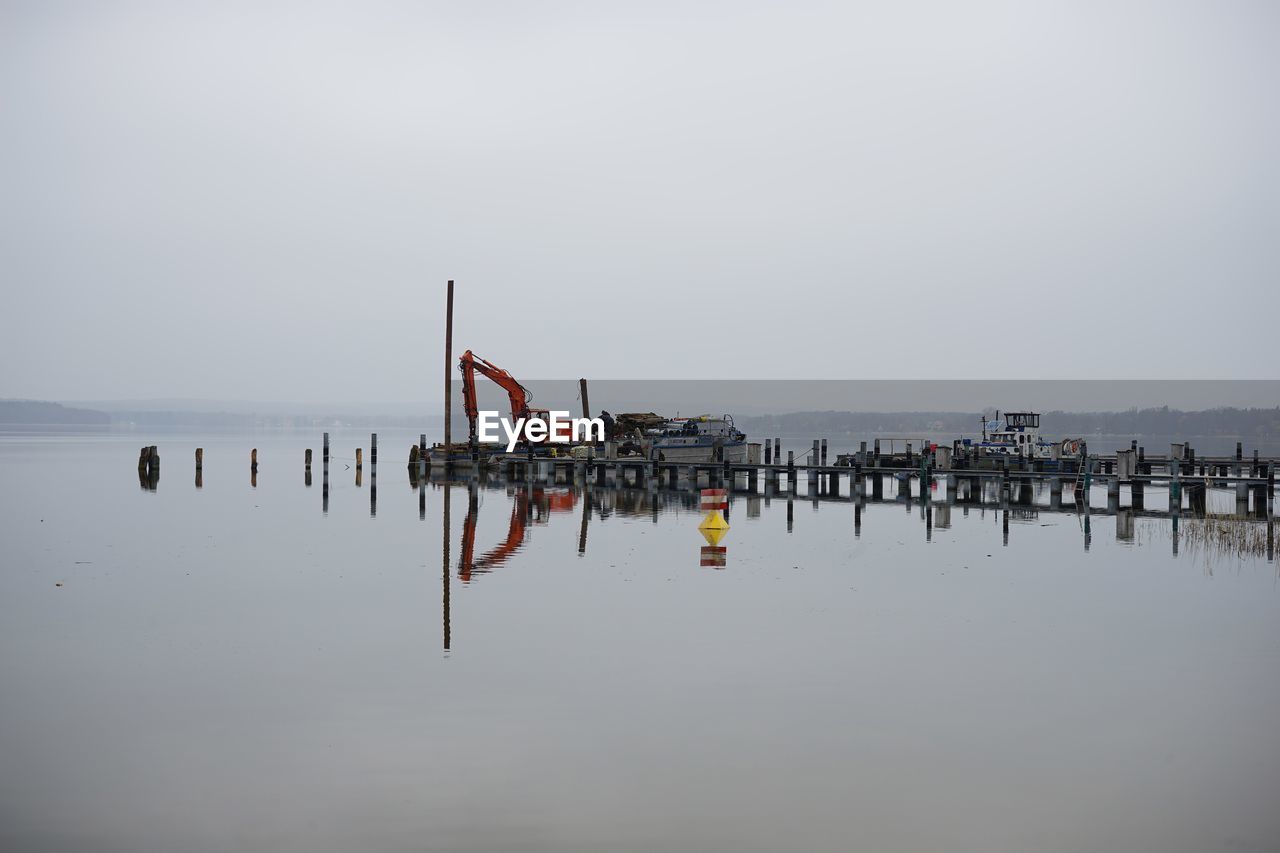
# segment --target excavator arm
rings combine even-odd
[[[529,396],[528,391],[507,371],[473,354],[471,350],[466,350],[459,360],[459,369],[463,376],[463,387],[464,409],[469,422],[470,434],[470,442],[474,445],[476,441],[477,430],[478,406],[476,395],[475,374],[479,373],[504,389],[508,395],[513,423],[529,414],[528,402]]]

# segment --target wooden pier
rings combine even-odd
[[[1227,489],[1235,491],[1237,514],[1264,518],[1274,501],[1276,461],[1263,459],[1239,460],[1201,459],[1195,464],[1156,458],[1137,464],[1126,458],[1089,457],[1083,464],[1047,468],[1040,461],[1014,458],[961,460],[947,467],[930,466],[928,457],[917,457],[913,468],[900,459],[869,459],[866,466],[853,459],[850,464],[679,463],[633,457],[591,458],[521,456],[514,454],[491,458],[488,469],[511,481],[544,484],[581,484],[688,489],[719,487],[738,493],[797,493],[803,480],[807,498],[883,500],[885,494],[902,492],[901,484],[937,483],[944,501],[955,502],[956,495],[1002,494],[1012,503],[1028,503],[1036,485],[1047,486],[1051,504],[1061,504],[1065,492],[1074,501],[1090,502],[1093,489],[1106,488],[1107,506],[1118,507],[1123,492],[1131,509],[1144,511],[1147,496],[1159,490],[1170,494],[1169,506],[1186,507],[1189,512],[1203,512],[1209,489]]]

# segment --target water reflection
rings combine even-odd
[[[471,582],[473,574],[485,574],[506,563],[525,545],[530,525],[548,525],[552,513],[568,513],[573,511],[578,499],[578,492],[568,488],[548,488],[536,486],[517,486],[511,491],[512,505],[505,539],[478,558],[474,556],[480,502],[479,497],[480,484],[472,480],[468,485],[468,508],[463,527],[457,572],[459,579],[466,583]],[[581,553],[585,550],[586,522],[584,518],[579,540]]]

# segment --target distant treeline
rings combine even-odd
[[[371,428],[424,428],[443,422],[440,416],[389,416],[367,415],[299,416],[271,414],[216,412],[162,411],[115,411],[109,415],[113,424],[164,427],[202,427],[220,429],[238,428],[245,429],[324,429],[336,427]]]
[[[1041,413],[1041,430],[1049,436],[1138,435],[1237,436],[1273,439],[1280,434],[1280,408],[1222,408],[1190,412],[1163,407],[1115,412],[1072,412],[1054,411]],[[818,411],[737,418],[737,425],[749,435],[760,437],[772,435],[800,435],[818,437],[936,433],[973,436],[981,433],[981,418],[995,419],[994,409],[983,412],[856,412]]]
[[[111,416],[104,412],[66,407],[56,403],[25,400],[0,400],[0,424],[11,425],[96,425],[105,426],[111,424]]]

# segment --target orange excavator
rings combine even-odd
[[[463,389],[464,409],[469,422],[469,444],[474,449],[477,445],[477,421],[479,412],[476,395],[475,376],[477,371],[508,392],[511,413],[511,422],[513,426],[521,419],[538,419],[549,423],[549,410],[532,408],[527,405],[531,395],[526,388],[507,371],[480,357],[474,355],[471,350],[466,350],[459,360],[459,369],[463,376]],[[521,435],[527,441],[527,435]]]
[[[458,577],[464,582],[470,582],[473,573],[486,573],[504,563],[522,547],[527,537],[527,523],[546,524],[551,513],[573,511],[577,496],[569,490],[549,490],[535,487],[531,490],[520,488],[515,492],[507,537],[503,542],[478,558],[474,558],[476,524],[478,515],[478,493],[473,488],[469,494],[468,510],[463,527],[461,552],[459,556]]]

